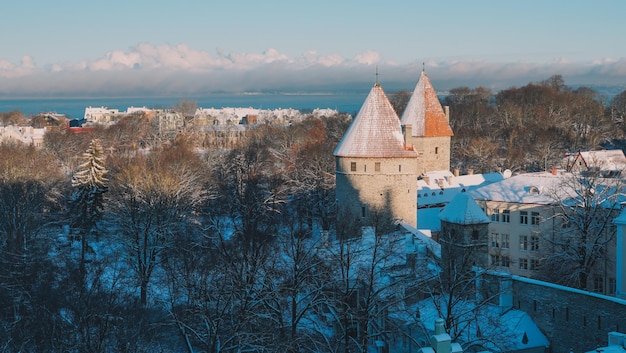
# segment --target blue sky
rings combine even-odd
[[[624,44],[626,1],[616,0],[599,1],[422,1],[322,0],[308,1],[268,0],[190,1],[139,0],[47,1],[24,0],[3,3],[0,25],[0,95],[145,94],[189,94],[214,91],[297,90],[308,91],[370,87],[377,66],[381,83],[394,89],[412,89],[424,64],[437,89],[480,85],[495,89],[521,85],[559,74],[564,76],[566,84],[626,85],[626,48]]]

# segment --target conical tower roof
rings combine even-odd
[[[380,85],[375,83],[360,110],[334,151],[334,155],[340,157],[417,157],[416,151],[406,150],[400,121],[389,100]]]
[[[445,221],[450,223],[466,225],[490,223],[490,219],[486,215],[482,209],[477,205],[473,198],[466,193],[459,193],[442,209],[439,215],[440,220]]]
[[[417,137],[434,137],[453,136],[453,133],[436,93],[425,71],[422,71],[421,75],[401,119],[402,124],[412,126],[412,136]]]

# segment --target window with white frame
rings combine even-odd
[[[501,236],[501,243],[500,241],[501,248],[506,249],[510,248],[509,247],[509,238],[510,238],[509,234],[502,233]]]
[[[530,250],[533,251],[538,251],[539,249],[539,236],[534,235],[530,237]]]
[[[594,292],[599,293],[603,293],[604,289],[603,287],[604,285],[603,277],[599,276],[595,277],[594,277],[593,283],[594,281]]]
[[[501,266],[504,267],[510,267],[510,259],[508,255],[504,255],[502,256],[501,257]]]
[[[500,266],[500,256],[498,255],[491,255],[491,264],[494,266]]]
[[[528,249],[529,242],[528,241],[528,236],[526,235],[520,235],[519,240],[519,250],[522,251],[527,251]]]
[[[519,261],[519,268],[525,270],[529,269],[528,268],[528,259],[524,258],[520,258]]]
[[[502,222],[505,223],[510,223],[510,210],[503,210],[501,216]]]
[[[499,248],[500,246],[500,237],[498,233],[491,233],[491,247],[494,248]]]
[[[526,211],[520,211],[520,224],[528,224],[528,212]]]
[[[532,212],[531,215],[531,224],[536,225],[538,225],[540,222],[540,217],[539,212]]]
[[[530,270],[537,271],[539,266],[539,260],[537,259],[530,259]]]
[[[498,209],[493,209],[492,212],[491,217],[491,221],[495,222],[499,222],[500,218],[500,210]]]

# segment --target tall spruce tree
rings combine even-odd
[[[103,194],[107,191],[106,178],[107,171],[104,165],[104,152],[100,142],[97,138],[91,141],[87,150],[83,155],[84,162],[79,166],[78,170],[73,176],[72,181],[72,185],[74,189],[71,208],[72,214],[72,223],[73,229],[79,232],[81,243],[81,261],[80,266],[81,276],[85,275],[85,258],[88,244],[86,239],[95,229],[103,211],[104,201]]]

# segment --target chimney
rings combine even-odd
[[[557,167],[552,167],[551,173],[553,174],[551,175],[558,175],[558,171]]]
[[[460,171],[459,168],[455,168],[453,172],[454,176],[457,177],[460,175]]]
[[[437,353],[451,353],[451,337],[445,332],[444,323],[444,319],[438,318],[435,322],[435,330],[434,334],[430,339],[431,346],[435,351]]]
[[[445,326],[444,328],[445,321],[441,318],[437,318],[435,321],[435,327],[434,334],[436,335],[445,333]]]
[[[468,169],[467,171],[467,175],[472,175],[474,174],[474,170],[472,169]]]
[[[449,124],[450,118],[449,114],[450,114],[449,106],[444,106],[443,109],[444,107],[444,112],[446,119],[446,120]]]

